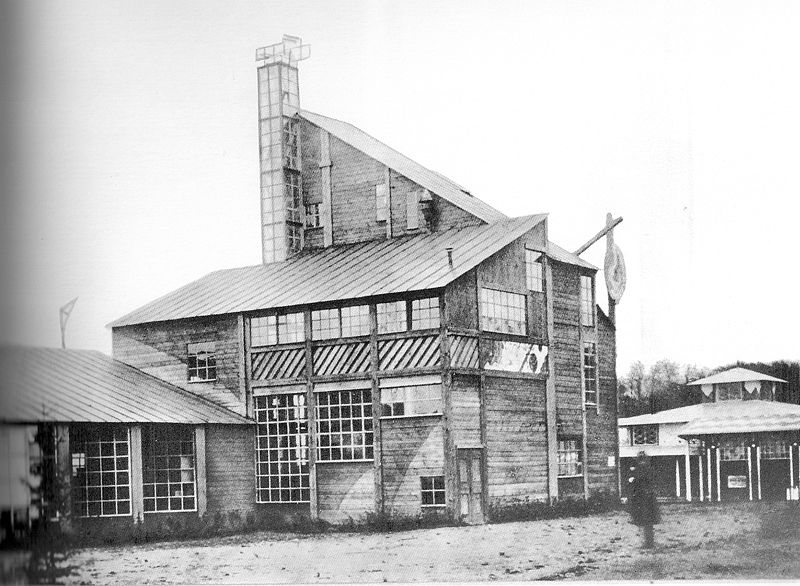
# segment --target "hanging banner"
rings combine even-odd
[[[486,340],[484,348],[484,369],[532,374],[542,374],[547,372],[547,358],[549,350],[547,346],[508,341]]]

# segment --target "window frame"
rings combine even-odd
[[[259,347],[266,347],[305,343],[305,311],[292,311],[290,312],[276,312],[264,315],[251,316],[249,320],[250,338],[250,346],[254,348]],[[299,339],[286,341],[282,341],[281,329],[281,317],[285,318],[285,331],[283,335],[288,337],[289,333],[299,334]],[[294,329],[289,330],[290,322]],[[261,329],[267,334],[260,334]],[[291,321],[288,316],[292,316]],[[257,335],[256,330],[260,331]]]
[[[377,318],[377,331],[379,335],[400,333],[414,331],[439,330],[441,326],[441,296],[436,295],[381,302],[375,303]],[[390,313],[399,313],[403,315],[403,319],[396,322],[398,326],[402,322],[404,326],[400,329],[386,329],[382,317]],[[381,310],[393,305],[404,309],[400,312],[389,312]],[[418,318],[418,314],[428,314],[423,318]]]
[[[748,443],[744,440],[736,441],[727,440],[718,444],[718,453],[720,461],[747,461],[748,457],[747,452]]]
[[[305,221],[304,225],[306,229],[322,228],[322,222],[321,203],[308,203],[304,205],[305,213]]]
[[[311,321],[312,341],[326,341],[353,338],[368,337],[371,333],[371,325],[369,304],[345,305],[344,306],[311,310]],[[335,329],[329,328],[315,328],[316,324],[321,322],[321,315],[324,311],[328,314],[327,322],[336,324]],[[337,334],[320,337],[319,333],[325,331],[335,332]],[[357,329],[357,333],[353,333],[353,324],[362,324]],[[335,321],[331,322],[332,315]],[[346,322],[349,327],[344,327]]]
[[[420,503],[422,509],[438,509],[446,507],[446,484],[443,475],[435,475],[431,476],[420,476]],[[426,504],[425,500],[425,495],[430,495],[431,502]]]
[[[584,473],[583,460],[583,451],[582,438],[578,437],[559,437],[557,440],[557,478],[569,478],[582,477]],[[576,456],[574,460],[570,457],[564,459],[562,456],[570,456],[574,454]]]
[[[529,291],[540,292],[544,292],[544,265],[542,261],[544,255],[542,252],[533,250],[526,248],[525,251],[526,278],[526,285]]]
[[[143,513],[194,512],[198,510],[197,474],[195,435],[193,426],[185,425],[170,426],[158,425],[147,425],[142,427],[142,475]],[[163,444],[191,444],[191,454],[184,453],[181,445],[179,453],[174,453],[168,449],[165,453],[159,453],[157,448],[159,443]],[[187,437],[176,439],[172,438],[168,439],[159,438],[157,434],[176,434],[180,432]],[[173,495],[169,494],[174,485],[180,485],[181,495]],[[158,509],[159,499],[167,499],[167,509]],[[167,468],[157,466],[158,459],[167,459]],[[167,488],[167,496],[159,495],[159,485]],[[172,480],[172,472],[180,472],[180,480]],[[184,458],[191,458],[191,467],[184,467]],[[184,480],[184,472],[191,471],[191,480]],[[180,499],[180,507],[173,508],[174,499]],[[172,463],[175,458],[179,459],[179,467],[173,467]],[[191,485],[191,494],[184,494],[187,485]],[[189,507],[185,506],[187,500],[194,504]],[[158,479],[166,473],[166,481]],[[152,488],[152,495],[148,495],[148,488]],[[154,507],[148,510],[149,503]]]
[[[70,428],[70,449],[72,510],[78,518],[129,517],[133,515],[130,428],[98,424]],[[105,513],[105,503],[114,503],[115,513]],[[95,514],[90,513],[93,505],[99,505],[99,513]],[[97,470],[93,470],[90,461],[99,460]],[[110,490],[114,490],[114,499],[104,498]],[[104,450],[104,444],[111,444],[113,454],[108,454],[108,445]],[[113,467],[109,468],[103,464],[113,459]],[[127,488],[127,498],[117,496]],[[120,460],[124,458],[127,462],[124,467],[120,466]],[[124,431],[124,439],[118,439],[117,434]],[[89,498],[95,490],[99,498]],[[118,450],[118,445],[125,445],[125,450]],[[108,475],[113,475],[113,483],[109,481]],[[103,439],[110,433],[111,440]],[[97,456],[90,453],[95,450],[96,445]],[[127,513],[123,510],[127,502]],[[123,512],[119,512],[122,504]]]
[[[380,419],[392,419],[422,417],[435,417],[443,415],[444,407],[444,392],[441,380],[429,381],[394,379],[382,379],[380,383]],[[417,412],[410,411],[407,406],[415,406],[429,404],[433,404],[436,410]],[[420,398],[413,395],[422,391],[438,391],[438,396]],[[401,400],[386,401],[390,396],[403,399]],[[397,405],[401,405],[402,412],[398,414],[395,410]]]
[[[598,346],[596,342],[588,341],[584,341],[582,345],[583,393],[583,403],[585,407],[592,407],[599,408],[599,395],[598,386],[599,382],[598,375]]]
[[[482,331],[528,337],[528,299],[526,294],[494,288],[489,286],[481,286],[478,295],[478,302],[480,319],[479,326]],[[491,320],[498,322],[515,323],[522,331],[513,331],[492,327],[493,323]],[[503,317],[502,312],[503,307],[512,310],[521,310],[521,320],[516,318],[512,319],[511,311],[508,311],[510,317]],[[518,298],[522,303],[521,308],[511,304],[504,304],[499,302],[505,298],[510,301]],[[500,315],[496,315],[496,310],[488,311],[492,307],[501,308]]]
[[[192,383],[202,383],[215,382],[218,378],[216,352],[216,342],[212,340],[201,342],[191,342],[186,344],[187,360],[187,382]],[[205,379],[199,376],[199,372],[205,372]],[[202,366],[200,364],[200,357],[202,356],[204,362]],[[193,378],[193,371],[196,373]]]
[[[630,446],[640,446],[659,445],[659,424],[640,424],[638,425],[632,425],[629,429]],[[643,439],[641,441],[637,441],[637,435]],[[651,438],[655,441],[647,441]]]
[[[315,417],[316,463],[356,462],[367,462],[374,461],[374,435],[372,405],[372,388],[364,388],[315,390]],[[357,453],[353,449],[362,449],[361,457],[343,457],[346,449],[350,449],[353,456]],[[357,408],[360,414],[357,418],[353,416],[353,408]],[[356,444],[353,440],[359,435],[361,440]],[[359,401],[352,400],[357,392]],[[344,408],[350,415],[344,416]],[[350,443],[343,442],[349,436]],[[338,449],[339,457],[333,457]],[[337,399],[336,403],[332,402],[333,396]],[[348,397],[348,402],[344,402],[344,397]],[[334,438],[338,438],[338,443],[334,442]],[[323,431],[323,426],[328,429]],[[358,421],[358,426],[354,425]]]
[[[596,325],[595,310],[594,277],[587,275],[580,275],[580,315],[581,325],[585,327],[593,327]]]
[[[783,440],[773,440],[762,442],[760,444],[760,456],[762,460],[786,460],[790,459],[790,442],[782,439]]]

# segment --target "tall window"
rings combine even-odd
[[[583,347],[583,361],[584,383],[584,403],[587,405],[597,405],[597,347],[595,343],[591,342],[584,342]]]
[[[126,516],[131,514],[129,439],[128,429],[123,427],[92,426],[71,428],[70,446],[72,470],[72,492],[73,506],[77,516],[82,517]]]
[[[257,442],[257,501],[265,503],[272,502],[301,503],[310,502],[310,480],[308,434],[308,417],[305,394],[297,393],[255,397],[255,410]]]
[[[722,443],[719,447],[720,461],[739,461],[747,459],[747,451],[745,441],[738,441],[731,440]]]
[[[215,342],[203,342],[201,343],[191,343],[187,345],[188,378],[189,382],[204,382],[216,380],[217,376],[216,367],[215,346]]]
[[[304,320],[303,313],[298,312],[250,318],[251,344],[257,346],[283,344],[301,342],[305,339]]]
[[[406,301],[393,301],[395,302],[381,303],[377,304],[378,333],[389,333],[406,331],[407,324]]]
[[[308,228],[314,228],[322,226],[321,219],[321,204],[317,203],[311,204],[305,204],[305,226]]]
[[[300,168],[298,128],[298,121],[293,118],[284,118],[283,125],[284,162],[284,166],[296,169]]]
[[[526,321],[526,296],[519,294],[481,287],[480,296],[481,326],[483,330],[512,334],[525,335],[527,330]]]
[[[630,429],[631,445],[658,445],[658,425],[653,425],[643,425],[635,426]]]
[[[286,220],[297,223],[303,223],[300,216],[301,202],[300,175],[292,171],[286,170],[284,172],[286,211]]]
[[[176,425],[168,427],[156,426],[144,428],[142,438],[143,489],[145,512],[193,511],[197,509],[196,498],[194,429],[190,426]]]
[[[442,507],[446,505],[444,476],[424,476],[420,477],[421,485],[421,505],[423,508],[436,507]]]
[[[582,473],[582,458],[581,441],[578,439],[559,439],[557,452],[558,464],[558,477],[580,476]]]
[[[312,335],[315,340],[332,339],[343,337],[352,337],[370,335],[369,305],[352,306],[312,311]]]
[[[442,413],[442,390],[441,383],[431,384],[381,387],[381,416],[410,416]]]
[[[363,390],[339,390],[320,392],[316,395],[317,402],[316,411],[317,419],[316,423],[318,444],[317,451],[319,461],[340,461],[373,460],[373,437],[371,391],[363,388]]]
[[[583,326],[594,326],[594,305],[593,280],[590,276],[580,276],[580,300],[581,322]]]
[[[528,289],[532,291],[543,292],[543,266],[541,260],[541,254],[542,253],[526,249],[526,276]]]

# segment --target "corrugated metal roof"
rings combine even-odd
[[[573,253],[568,251],[551,241],[548,241],[548,256],[555,260],[563,263],[575,265],[594,270],[598,270],[598,268]]]
[[[138,370],[97,351],[17,347],[2,347],[0,354],[0,422],[81,422],[114,423],[250,424],[252,421]]]
[[[680,430],[679,435],[686,436],[762,432],[775,432],[800,430],[800,405],[757,400],[750,401],[727,401],[718,403],[708,404],[701,414]]]
[[[488,204],[473,196],[464,188],[439,173],[428,169],[378,140],[351,124],[332,118],[304,110],[299,110],[298,115],[333,135],[374,159],[382,163],[423,187],[462,209],[488,223],[495,222],[506,218],[506,216]]]
[[[726,383],[756,381],[764,381],[781,382],[785,383],[788,381],[740,367],[736,367],[689,383],[687,384],[692,385],[717,384]]]
[[[471,226],[426,234],[304,251],[284,262],[217,271],[178,289],[110,323],[111,327],[195,317],[229,314],[264,309],[297,306],[323,302],[440,288],[462,275],[530,230],[546,218],[543,214],[502,220],[488,225]],[[453,248],[453,267],[449,266],[446,250],[449,246]]]

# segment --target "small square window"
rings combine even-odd
[[[394,301],[396,302],[381,303],[377,304],[378,333],[392,333],[406,331],[408,327],[407,322],[406,301]]]
[[[444,476],[424,476],[420,477],[421,485],[421,503],[423,508],[434,507],[442,507],[446,505],[446,497]]]
[[[412,329],[416,330],[421,329],[428,329],[439,328],[440,324],[440,320],[439,299],[434,297],[432,298],[416,299],[412,301],[411,313],[412,319]]]
[[[188,380],[191,382],[202,382],[213,381],[217,379],[215,348],[215,342],[204,342],[202,343],[191,343],[187,345],[188,367]]]
[[[631,428],[631,445],[658,445],[658,425],[639,425]]]

